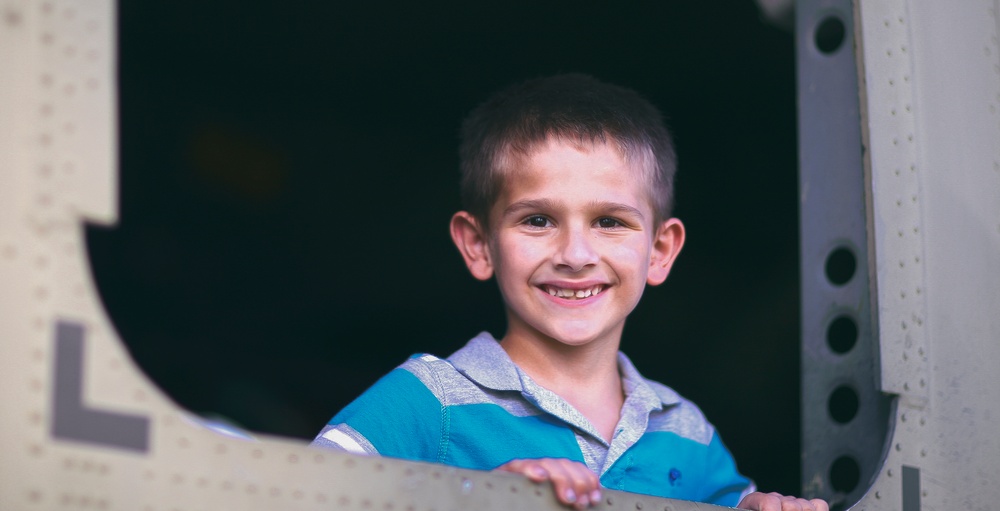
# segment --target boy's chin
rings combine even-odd
[[[553,342],[568,348],[579,348],[605,342],[615,337],[614,333],[602,332],[596,332],[592,329],[578,329],[569,328],[552,331],[547,337]]]

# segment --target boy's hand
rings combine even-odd
[[[514,460],[500,466],[495,469],[521,474],[535,482],[551,481],[558,500],[560,503],[580,509],[584,509],[592,505],[596,505],[601,499],[600,483],[598,477],[582,463],[563,458],[542,458],[540,459],[524,459]]]
[[[791,496],[786,496],[776,493],[763,494],[759,492],[755,492],[748,495],[742,500],[738,506],[739,509],[758,511],[829,511],[828,505],[824,500],[818,499],[808,500]]]

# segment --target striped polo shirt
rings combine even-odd
[[[311,444],[353,452],[445,464],[472,469],[491,470],[511,460],[533,458],[566,458],[584,463],[600,477],[601,484],[607,488],[671,498],[734,506],[754,488],[752,482],[737,472],[733,458],[697,406],[664,385],[643,378],[624,354],[618,353],[618,363],[626,399],[611,443],[604,440],[586,417],[558,395],[538,385],[514,363],[491,335],[483,332],[446,360],[430,355],[415,355],[384,377],[334,417]]]

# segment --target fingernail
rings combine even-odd
[[[542,478],[546,477],[547,473],[543,468],[535,466],[536,467],[531,467],[531,472],[535,477]]]
[[[577,497],[574,490],[572,489],[567,489],[564,494],[565,498],[568,503],[575,503],[577,499]]]
[[[597,503],[601,501],[602,495],[600,491],[601,490],[593,490],[590,495],[590,499],[592,503]]]

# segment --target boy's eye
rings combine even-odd
[[[600,218],[598,222],[599,227],[608,229],[609,228],[614,228],[623,225],[618,221],[612,218]]]
[[[526,224],[532,227],[544,227],[548,226],[548,219],[543,216],[536,215],[529,217],[525,220],[525,224]]]

